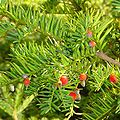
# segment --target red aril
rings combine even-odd
[[[110,74],[109,79],[111,83],[117,83],[118,81],[118,80],[115,74]]]
[[[27,78],[25,78],[23,82],[26,87],[28,87],[30,83],[30,80]]]
[[[89,44],[90,47],[95,47],[96,46],[96,42],[94,41],[90,41]]]
[[[78,95],[74,92],[70,92],[69,96],[71,96],[73,100],[76,100],[77,96]]]
[[[61,76],[60,78],[60,82],[61,81],[63,86],[67,84],[68,84],[68,78],[65,76]]]
[[[80,80],[82,81],[87,79],[87,75],[85,73],[81,73],[79,77]]]

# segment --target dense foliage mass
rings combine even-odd
[[[46,119],[50,120],[56,118],[60,119],[73,120],[81,119],[86,120],[120,120],[120,63],[119,61],[120,55],[120,0],[96,0],[98,1],[90,0],[27,0],[23,1],[17,0],[1,0],[0,3],[0,119],[7,120],[35,120]]]

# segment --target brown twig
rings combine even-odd
[[[107,56],[105,53],[101,52],[96,52],[96,55],[100,58],[111,63],[120,67],[120,62],[117,61]]]

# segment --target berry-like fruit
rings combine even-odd
[[[117,83],[118,81],[118,80],[115,74],[110,74],[109,79],[111,83]]]
[[[91,30],[87,30],[87,35],[88,37],[92,37],[92,31]]]
[[[95,47],[96,46],[96,42],[94,41],[90,41],[89,44],[90,47]]]
[[[79,79],[82,81],[87,79],[87,75],[85,73],[81,73],[83,74],[80,74]]]
[[[81,100],[80,90],[78,88],[74,90],[76,91],[75,92],[77,96],[75,100]]]
[[[60,82],[61,81],[63,86],[67,84],[68,84],[68,78],[65,76],[61,76],[60,78]]]
[[[27,78],[25,78],[23,82],[26,87],[28,87],[30,83],[30,80]]]
[[[78,95],[74,92],[70,92],[69,96],[71,96],[73,100],[76,100],[77,96]]]

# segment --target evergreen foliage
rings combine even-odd
[[[21,1],[2,0],[0,6],[0,68],[0,114],[2,119],[17,120],[22,120],[31,119],[29,120],[40,119],[46,116],[50,119],[54,116],[62,120],[65,118],[68,119],[102,120],[108,119],[112,120],[117,118],[120,114],[120,69],[118,66],[102,60],[96,56],[96,52],[103,52],[118,61],[119,61],[120,49],[119,19],[120,5],[119,1],[115,0],[109,3],[111,13],[106,14],[107,11],[100,11],[99,6],[95,6],[96,2],[80,0],[54,0],[45,0],[39,1],[37,0],[32,3]],[[79,89],[80,100],[73,100],[69,93],[78,89]],[[59,84],[61,75],[64,75],[68,77],[68,84],[62,86]],[[79,76],[82,72],[87,75],[87,79],[85,82],[85,86],[82,86],[82,81],[80,81]],[[110,82],[110,74],[114,73],[117,77],[118,82],[114,83]],[[30,80],[30,85],[25,87],[24,82],[25,78],[26,79]],[[96,46],[92,47],[90,44],[90,41],[94,41]],[[101,5],[104,3],[99,1]],[[89,7],[93,5],[93,9]],[[90,31],[90,35],[88,35],[88,31]],[[27,75],[27,78],[22,77]]]

